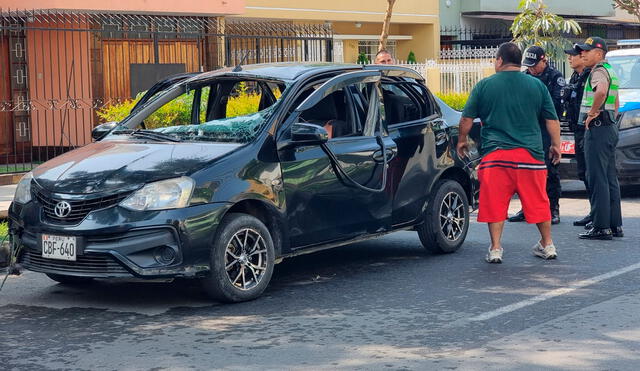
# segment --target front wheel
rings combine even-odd
[[[421,242],[426,249],[436,253],[451,253],[456,251],[461,246],[465,239],[468,231],[469,221],[469,208],[467,196],[460,184],[452,180],[444,180],[437,183],[434,188],[434,192],[430,198],[425,214],[425,220],[417,229]]]
[[[260,296],[267,286],[273,273],[274,265],[274,248],[271,236],[267,228],[259,219],[247,214],[230,214],[224,218],[219,227],[212,244],[210,259],[211,270],[209,275],[201,280],[203,288],[210,297],[225,302],[240,302],[254,299]]]

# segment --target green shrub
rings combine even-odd
[[[0,222],[0,241],[1,241],[7,236],[8,232],[8,223],[6,222]]]
[[[448,105],[453,108],[459,111],[462,111],[469,97],[469,93],[435,93],[441,99]]]
[[[417,62],[415,55],[413,51],[410,51],[408,56],[407,59],[407,63],[410,64],[416,64]]]
[[[360,64],[368,64],[369,62],[368,58],[367,58],[365,53],[360,53],[358,56],[357,63]]]
[[[129,99],[124,101],[120,103],[112,104],[106,106],[96,111],[97,116],[100,118],[101,122],[119,122],[129,115],[131,110],[144,94],[144,92],[137,95],[135,99]]]

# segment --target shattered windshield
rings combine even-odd
[[[127,134],[143,140],[172,141],[208,141],[242,143],[250,142],[259,132],[275,109],[287,86],[284,82],[241,78],[223,78],[205,82],[200,82],[195,85],[174,86],[165,94],[157,94],[140,110],[113,132],[114,135]]]
[[[246,143],[253,139],[259,132],[262,126],[273,111],[277,105],[274,105],[266,109],[249,115],[239,116],[215,120],[196,125],[188,125],[164,127],[155,129],[152,131],[175,135],[181,140],[194,141],[200,140],[209,141],[225,142]]]

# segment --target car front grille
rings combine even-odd
[[[43,214],[45,219],[51,222],[68,225],[80,223],[90,212],[110,207],[118,204],[128,196],[131,192],[120,193],[102,197],[96,197],[79,200],[75,199],[70,199],[56,198],[51,196],[37,188],[34,193],[37,200],[43,207]],[[65,200],[71,205],[71,212],[66,217],[60,217],[55,214],[55,208],[58,202]]]
[[[90,254],[78,256],[76,261],[59,260],[44,258],[37,252],[31,250],[27,250],[21,255],[20,262],[26,269],[34,271],[47,273],[72,274],[83,274],[97,276],[124,276],[131,274],[112,257],[108,255]]]

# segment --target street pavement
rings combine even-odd
[[[623,206],[625,237],[611,241],[584,241],[575,237],[582,229],[570,224],[585,214],[588,204],[578,183],[565,183],[566,194],[561,200],[562,223],[552,228],[559,259],[546,262],[530,254],[537,237],[536,227],[522,223],[507,223],[503,243],[505,250],[503,265],[489,265],[483,259],[489,242],[485,225],[476,223],[474,213],[466,242],[456,254],[434,255],[424,251],[415,232],[403,231],[370,241],[285,260],[276,269],[269,288],[259,300],[230,306],[208,301],[194,283],[98,282],[90,285],[70,287],[53,282],[41,274],[27,272],[17,277],[10,277],[0,296],[0,366],[8,370],[84,369],[88,370],[247,369],[476,370],[639,370],[640,361],[640,187],[626,188]],[[517,199],[510,205],[513,213],[520,207]]]

